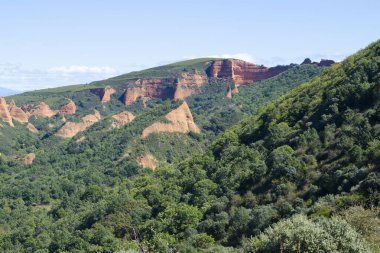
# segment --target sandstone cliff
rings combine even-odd
[[[28,121],[28,116],[21,108],[17,107],[13,99],[12,99],[9,104],[9,110],[11,117],[15,120],[19,121],[21,123],[27,123]]]
[[[187,133],[192,132],[199,133],[200,130],[193,120],[191,112],[186,102],[184,102],[181,106],[167,114],[165,117],[171,123],[166,123],[158,122],[154,123],[150,126],[143,130],[141,137],[145,138],[152,133],[163,132],[170,132]]]
[[[130,122],[135,118],[133,114],[129,112],[125,111],[112,116],[112,117],[114,120],[111,125],[112,128],[118,128]]]
[[[280,66],[269,68],[262,66],[235,59],[225,59],[221,60],[216,60],[207,62],[206,74],[202,74],[196,70],[192,72],[185,72],[185,71],[178,73],[176,78],[162,78],[140,79],[135,79],[129,80],[128,85],[123,95],[123,101],[126,106],[133,104],[140,97],[144,103],[150,99],[155,98],[177,100],[183,100],[187,97],[201,92],[201,87],[208,83],[210,79],[224,79],[235,84],[235,87],[231,90],[231,94],[238,93],[238,86],[240,85],[253,83],[262,80],[275,76],[285,71],[291,67],[289,66]]]
[[[90,92],[96,95],[101,99],[101,103],[106,103],[110,101],[111,100],[111,96],[117,91],[112,88],[113,87],[107,86],[104,88],[98,88],[90,89]]]
[[[69,102],[69,103],[61,107],[58,111],[59,114],[67,115],[71,115],[76,113],[76,108],[77,110],[75,103],[72,101]]]
[[[38,106],[29,105],[25,105],[23,108],[29,116],[32,115],[33,115],[45,118],[50,118],[57,114],[57,111],[52,110],[46,103],[42,102],[40,102]]]
[[[150,99],[153,98],[169,99],[173,99],[175,91],[175,78],[166,78],[164,79],[142,79],[132,80],[130,84],[128,84],[133,86],[128,88],[127,88],[123,96],[123,101],[126,106],[133,104],[138,98],[142,99],[144,103]]]
[[[187,72],[183,72],[179,73],[177,78],[164,78],[142,79],[137,79],[129,81],[129,86],[126,90],[123,96],[123,101],[126,106],[133,104],[138,98],[142,99],[144,103],[150,99],[155,98],[175,100],[182,100],[191,95],[196,94],[200,92],[200,87],[207,83],[208,79],[206,75],[199,74],[195,69],[194,73]]]
[[[14,127],[14,126],[11,115],[9,111],[8,105],[3,97],[0,97],[0,119],[1,119],[5,122],[9,124],[10,126]]]
[[[268,68],[263,66],[257,65],[240,60],[234,59],[226,59],[222,60],[217,60],[212,62],[211,66],[207,69],[207,73],[209,78],[220,78],[228,80],[235,83],[238,87],[239,85],[252,83],[269,78],[275,76],[288,69],[290,66],[280,66],[272,68]]]
[[[71,138],[75,136],[77,134],[84,131],[89,127],[100,120],[100,116],[99,112],[95,110],[95,114],[90,114],[83,117],[82,118],[80,122],[67,122],[59,129],[55,135],[59,137],[66,138]]]

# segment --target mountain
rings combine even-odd
[[[5,88],[1,87],[0,88],[0,96],[4,97],[7,96],[14,95],[20,93],[21,93],[21,92]]]
[[[2,141],[9,144],[0,147],[0,151],[7,155],[14,155],[14,150],[23,155],[30,153],[30,147],[25,144],[22,150],[19,146],[20,138],[24,139],[25,134],[31,140],[38,140],[40,149],[54,143],[66,143],[65,139],[73,138],[72,142],[90,135],[99,136],[100,132],[107,136],[113,136],[115,132],[124,131],[120,127],[132,121],[119,118],[126,115],[140,122],[141,116],[161,105],[168,109],[162,109],[162,114],[155,114],[152,124],[163,119],[169,108],[173,110],[186,100],[189,107],[189,117],[194,117],[194,124],[202,129],[195,135],[183,135],[176,139],[176,133],[184,133],[176,130],[173,134],[165,134],[173,131],[172,126],[166,124],[163,130],[143,140],[138,139],[139,134],[135,133],[136,144],[124,150],[131,149],[135,159],[144,154],[134,154],[139,150],[148,149],[159,161],[171,163],[182,159],[193,151],[202,149],[228,127],[242,119],[246,115],[250,115],[261,105],[272,100],[320,73],[325,67],[310,65],[293,65],[268,68],[233,59],[195,59],[128,74],[86,85],[78,85],[28,92],[15,96],[7,97],[7,105],[3,103],[3,111],[6,112],[8,107],[11,118],[3,116],[3,120],[16,128],[14,132],[10,129],[3,129]],[[174,151],[171,146],[173,142],[186,148]],[[161,149],[154,149],[160,142]],[[116,125],[120,126],[116,129],[112,128]],[[128,146],[126,142],[122,146]]]
[[[9,252],[115,252],[125,250],[152,252],[276,252],[282,246],[299,245],[301,251],[315,252],[307,238],[316,238],[325,252],[363,252],[378,243],[371,232],[376,231],[376,214],[368,208],[371,204],[378,207],[378,105],[379,41],[341,63],[328,67],[317,64],[300,64],[268,68],[230,59],[197,59],[132,73],[86,85],[72,86],[29,92],[3,99],[0,114],[2,120],[0,153],[0,251]],[[298,228],[303,237],[286,238]],[[342,240],[340,244],[333,240],[337,232]],[[367,216],[368,224],[359,223]],[[267,229],[271,224],[275,230]]]

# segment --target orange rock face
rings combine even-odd
[[[34,108],[29,105],[26,106],[27,114],[32,115],[39,116],[45,118],[50,118],[55,115],[57,114],[57,112],[53,110],[51,110],[49,106],[43,102],[40,102],[40,104]],[[27,108],[29,107],[30,109]]]
[[[175,85],[176,79],[172,78],[166,78],[164,79],[138,79],[132,82],[133,87],[127,88],[125,92],[123,97],[123,101],[126,106],[133,104],[139,97],[145,102],[152,98],[173,99],[175,91]]]
[[[171,133],[175,132],[182,133],[187,133],[191,132],[198,133],[201,131],[200,130],[193,120],[191,112],[186,102],[184,102],[181,106],[167,114],[165,117],[171,123],[166,123],[158,122],[154,123],[150,126],[143,130],[141,137],[145,138],[153,133],[162,132],[167,132]]]
[[[90,89],[90,92],[96,95],[101,99],[101,103],[106,103],[110,101],[111,99],[112,94],[113,94],[117,91],[112,88],[113,87],[107,86],[104,88],[98,88]]]
[[[196,94],[200,93],[200,88],[205,84],[209,81],[208,80],[207,76],[201,75],[196,71],[193,74],[186,72],[181,73],[180,77],[178,78],[176,88],[173,99],[176,100],[183,100],[187,97]]]
[[[58,112],[59,114],[68,115],[75,114],[76,112],[76,106],[74,102],[72,101],[69,102],[69,103],[60,108]]]
[[[33,153],[31,153],[27,154],[24,158],[23,163],[26,165],[31,165],[35,159],[36,157],[37,156]]]
[[[136,158],[136,161],[141,167],[146,168],[152,169],[154,171],[157,167],[157,161],[153,155],[149,154],[146,153],[146,154],[140,156]]]
[[[127,106],[133,104],[139,97],[145,102],[152,98],[156,98],[176,100],[182,100],[187,97],[191,95],[199,93],[201,88],[208,80],[207,76],[199,74],[196,70],[194,73],[182,72],[178,78],[148,79],[139,79],[135,80],[131,83],[132,87],[127,88],[124,94],[124,104]]]
[[[239,85],[252,83],[272,77],[288,69],[288,66],[269,68],[249,63],[241,60],[231,59],[227,59],[223,60],[218,60],[214,61],[207,71],[209,78],[220,78],[228,80],[235,83],[238,87]]]
[[[0,117],[3,121],[7,123],[11,126],[14,127],[14,126],[11,115],[10,114],[7,104],[4,98],[2,97],[0,97]]]
[[[9,106],[9,110],[10,114],[13,119],[18,121],[22,123],[27,123],[28,121],[28,116],[21,108],[17,107],[14,101],[15,100],[11,100]]]
[[[208,62],[209,66],[206,71],[207,75],[201,74],[196,70],[192,73],[188,72],[183,72],[179,74],[178,78],[168,78],[162,79],[158,78],[150,79],[136,79],[131,81],[123,96],[123,101],[126,106],[133,104],[138,98],[142,98],[144,103],[152,98],[156,98],[176,100],[183,100],[187,97],[201,92],[201,87],[209,82],[209,79],[224,79],[234,83],[236,87],[231,90],[231,94],[238,93],[238,86],[240,85],[253,83],[262,80],[275,76],[285,71],[291,67],[289,66],[280,66],[269,68],[262,66],[235,59],[225,59]]]
[[[112,117],[115,121],[112,122],[111,127],[114,128],[118,128],[130,122],[135,118],[133,114],[129,112],[125,111],[112,116]]]
[[[99,121],[101,116],[100,116],[99,112],[95,110],[95,113],[82,117],[81,122],[67,122],[59,129],[55,135],[59,137],[66,138],[71,138],[78,134],[79,133],[84,131],[95,123]]]

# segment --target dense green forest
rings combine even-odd
[[[278,76],[251,86],[239,87],[239,94],[228,100],[224,98],[228,83],[207,86],[214,91],[221,89],[220,93],[205,92],[189,98],[188,102],[196,121],[202,129],[202,134],[157,135],[136,144],[136,138],[146,126],[179,105],[175,101],[154,101],[130,124],[110,132],[107,127],[108,121],[104,120],[72,139],[59,142],[54,137],[32,138],[22,135],[10,144],[14,148],[21,147],[38,155],[33,165],[21,165],[8,157],[0,157],[0,252],[380,252],[379,220],[380,178],[380,40],[342,62],[324,70],[313,65],[297,66]],[[150,147],[152,151],[159,149],[155,155],[167,160],[155,172],[139,168],[133,158],[122,156],[132,143],[136,155]],[[83,142],[76,141],[83,136],[87,137]]]

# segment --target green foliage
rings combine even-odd
[[[337,218],[330,219],[328,220],[324,219],[314,222],[301,215],[297,215],[289,219],[284,220],[277,223],[272,227],[265,230],[262,234],[247,241],[245,247],[245,252],[330,252],[368,252],[369,250],[360,235],[344,220]]]
[[[0,252],[118,252],[129,249],[150,252],[309,252],[368,252],[378,250],[378,213],[371,211],[377,208],[380,202],[379,155],[379,124],[380,42],[376,42],[340,64],[335,65],[311,81],[297,87],[309,75],[297,74],[301,70],[312,76],[321,70],[314,67],[296,66],[283,74],[251,86],[241,87],[239,95],[235,94],[231,100],[223,99],[228,83],[219,80],[209,86],[210,90],[219,91],[213,94],[205,92],[187,99],[196,121],[202,129],[202,134],[154,135],[142,140],[138,137],[145,128],[179,105],[168,101],[154,101],[129,124],[119,129],[109,129],[109,120],[103,120],[71,140],[60,141],[48,136],[29,143],[22,138],[11,147],[25,143],[29,146],[19,152],[37,150],[39,155],[33,165],[21,166],[7,156],[0,159]],[[140,169],[136,163],[136,156],[150,151],[163,162],[155,172]],[[82,110],[97,108],[91,94],[78,95],[81,91],[71,96],[90,96]],[[119,110],[112,104],[102,111],[103,116]],[[236,121],[251,113],[256,113],[235,125]],[[281,95],[274,103],[257,108]],[[177,66],[166,66],[167,74]],[[118,83],[123,77],[106,81]],[[227,124],[223,119],[234,119]],[[282,94],[295,87],[290,93]],[[278,87],[286,82],[288,86]]]

